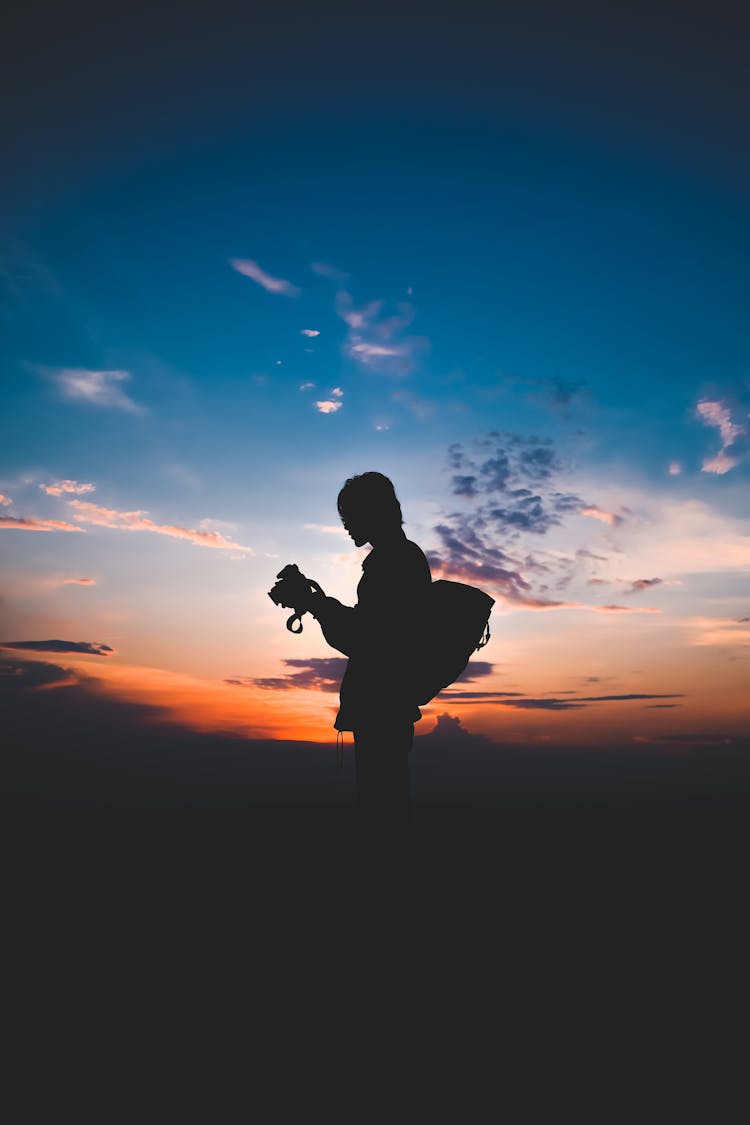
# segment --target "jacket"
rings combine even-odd
[[[354,730],[365,727],[388,726],[419,721],[421,713],[416,703],[416,690],[413,682],[415,653],[424,625],[431,579],[429,563],[420,548],[400,530],[393,539],[373,549],[362,563],[363,575],[357,587],[357,604],[353,607],[344,606],[337,599],[328,597],[312,611],[319,620],[326,642],[350,658],[340,688],[340,708],[334,724],[337,730]]]

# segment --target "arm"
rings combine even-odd
[[[313,595],[309,610],[319,623],[325,639],[329,645],[347,656],[351,656],[356,643],[357,625],[357,607],[346,607],[336,599],[326,595],[321,591]]]

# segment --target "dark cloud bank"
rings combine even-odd
[[[52,663],[7,658],[0,666],[4,745],[0,756],[2,820],[12,847],[57,848],[62,840],[76,840],[93,849],[117,840],[126,850],[189,846],[225,849],[249,862],[257,862],[256,845],[326,842],[357,848],[353,756],[349,735],[343,774],[336,776],[334,744],[265,741],[193,732],[167,720],[159,708],[109,699],[93,684]],[[507,745],[467,731],[448,703],[436,723],[426,720],[413,749],[411,766],[415,819],[421,848],[465,848],[477,856],[515,856],[514,865],[531,855],[594,857],[614,852],[628,856],[686,849],[708,855],[736,854],[747,833],[747,802],[750,795],[750,743],[680,730],[647,743],[582,749],[550,745]],[[337,670],[320,662],[314,669],[321,679],[332,679]],[[310,673],[307,665],[291,675]]]

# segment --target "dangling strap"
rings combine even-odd
[[[487,644],[490,638],[490,632],[489,623],[487,623],[482,637],[477,647],[476,651],[478,651]]]
[[[339,775],[343,770],[344,731],[337,731],[336,758],[336,774]]]

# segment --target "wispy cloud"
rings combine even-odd
[[[244,259],[231,259],[230,264],[238,273],[251,279],[260,285],[269,292],[292,297],[300,295],[300,289],[290,281],[275,277],[264,270],[256,261]]]
[[[411,325],[416,313],[414,306],[407,302],[397,303],[395,314],[384,315],[385,302],[379,298],[359,307],[355,306],[351,293],[342,289],[337,292],[335,311],[347,325],[349,330],[343,345],[344,353],[359,364],[378,373],[397,376],[406,376],[414,370],[420,356],[429,349],[429,341],[424,337],[409,334],[406,330]]]
[[[346,536],[347,534],[342,525],[324,525],[312,523],[303,524],[305,530],[326,534],[332,534],[340,536]]]
[[[76,521],[119,530],[138,531],[146,531],[191,542],[195,545],[215,549],[239,551],[254,554],[253,548],[240,545],[227,538],[217,531],[209,531],[185,527],[178,525],[166,525],[158,524],[148,518],[144,510],[125,512],[107,508],[86,501],[72,500],[67,502],[73,510],[73,517]]]
[[[83,528],[74,525],[63,521],[53,520],[41,520],[34,517],[13,517],[0,515],[0,529],[12,529],[51,532],[55,531],[78,532],[84,532]]]
[[[304,391],[315,388],[315,383],[307,381],[299,385],[299,390]]]
[[[0,494],[0,506],[11,506],[13,502],[7,495]]]
[[[670,476],[674,476],[681,475],[682,471],[682,465],[678,462],[674,461],[669,464],[668,468],[668,472]]]
[[[342,283],[348,280],[349,274],[328,263],[318,261],[310,263],[310,269],[316,274],[327,279]]]
[[[724,403],[717,401],[701,400],[696,407],[696,414],[704,423],[718,429],[721,437],[721,448],[715,456],[704,459],[702,466],[702,471],[720,475],[724,475],[739,464],[739,458],[727,455],[726,450],[733,445],[738,437],[745,433],[745,428],[732,421],[730,408]]]
[[[260,687],[267,690],[282,691],[295,689],[316,690],[332,693],[338,691],[347,662],[343,657],[325,658],[288,659],[283,662],[287,667],[298,669],[283,676],[258,678],[240,677],[225,679],[225,683],[235,686],[250,687]]]
[[[320,330],[314,329],[305,328],[301,330],[301,334],[307,337],[311,338],[316,337],[320,335]]]
[[[584,697],[567,695],[563,698],[556,696],[531,697],[521,696],[517,693],[447,691],[440,694],[440,699],[453,704],[488,704],[522,710],[540,710],[563,711],[586,707],[593,703],[610,702],[639,702],[655,699],[674,699],[685,698],[683,693],[652,694],[648,693],[638,693]]]
[[[122,384],[129,382],[132,377],[129,372],[122,370],[93,370],[81,368],[64,368],[51,372],[51,376],[55,382],[63,398],[99,407],[119,409],[134,414],[143,414],[147,412],[145,407],[134,401],[122,388]]]
[[[691,644],[698,646],[745,646],[750,645],[750,618],[716,618],[698,617],[690,619],[685,623],[693,630]]]
[[[0,648],[30,651],[85,654],[101,656],[108,656],[115,652],[113,648],[105,644],[86,642],[76,642],[54,639],[52,640],[0,642]]]
[[[527,377],[503,373],[498,380],[497,388],[502,392],[519,390],[529,400],[554,411],[564,411],[585,392],[586,386],[583,382],[573,382],[559,377],[543,378]]]
[[[91,586],[96,585],[96,580],[91,578],[67,578],[63,580],[63,585],[71,584],[85,586]]]
[[[81,495],[95,491],[95,486],[90,483],[81,483],[71,480],[63,480],[48,484],[40,483],[39,488],[48,495],[60,497],[64,494],[72,494]]]

